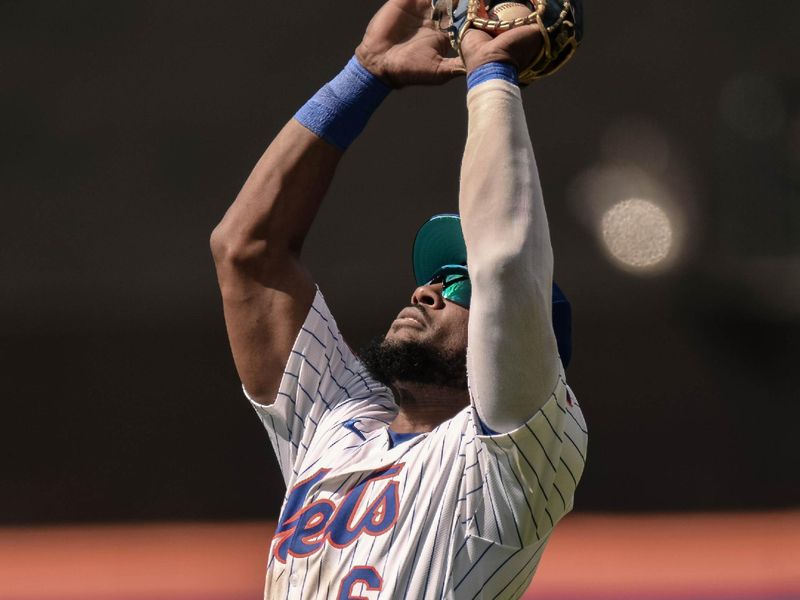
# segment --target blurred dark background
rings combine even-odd
[[[378,2],[277,5],[264,2],[17,2],[0,2],[0,136],[0,217],[2,422],[0,520],[5,523],[126,520],[264,518],[276,515],[284,489],[265,433],[241,393],[228,348],[207,238],[268,142],[301,104],[347,62]],[[573,302],[575,351],[568,375],[592,429],[589,462],[576,503],[578,510],[642,511],[770,508],[800,505],[798,446],[800,330],[800,89],[797,2],[773,3],[756,15],[751,2],[712,0],[685,5],[606,0],[586,3],[586,39],[574,62],[560,74],[524,90],[525,102],[549,211],[558,280]],[[352,347],[383,331],[411,293],[410,244],[417,226],[433,213],[456,210],[458,171],[465,135],[464,82],[457,81],[438,89],[405,89],[390,96],[345,159],[305,249],[307,258]],[[660,205],[672,224],[669,255],[649,268],[626,267],[609,252],[601,224],[610,207],[633,196]],[[647,245],[653,238],[635,230],[627,241]]]

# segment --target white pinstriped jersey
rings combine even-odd
[[[275,403],[269,406],[253,403],[273,443],[287,487],[281,515],[270,550],[265,589],[266,599],[424,599],[517,598],[527,589],[554,524],[572,508],[574,491],[583,469],[586,453],[586,426],[578,406],[561,376],[549,400],[527,423],[510,433],[484,436],[471,406],[431,431],[394,444],[387,430],[398,410],[388,389],[374,380],[344,342],[319,290],[292,349]]]

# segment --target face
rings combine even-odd
[[[391,343],[413,342],[428,345],[447,355],[465,353],[467,345],[467,327],[469,310],[451,301],[444,299],[442,295],[443,285],[440,281],[420,286],[412,293],[410,306],[402,309],[391,325],[385,337],[386,342]]]
[[[386,385],[392,385],[402,381],[437,385],[460,390],[467,390],[466,363],[468,309],[442,297],[442,286],[440,282],[419,286],[412,295],[410,306],[403,309],[394,320],[385,336],[374,341],[360,353],[363,361],[374,377]]]

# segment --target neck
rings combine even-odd
[[[391,424],[391,429],[398,433],[406,433],[429,432],[446,420],[453,417],[469,403],[468,390],[453,388],[437,385],[402,382],[396,382],[391,387],[400,410],[397,416]]]

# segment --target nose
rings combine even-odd
[[[444,308],[445,304],[441,294],[440,286],[430,285],[423,285],[416,288],[413,293],[411,299],[411,304],[414,305],[421,304],[433,309],[439,309]]]

